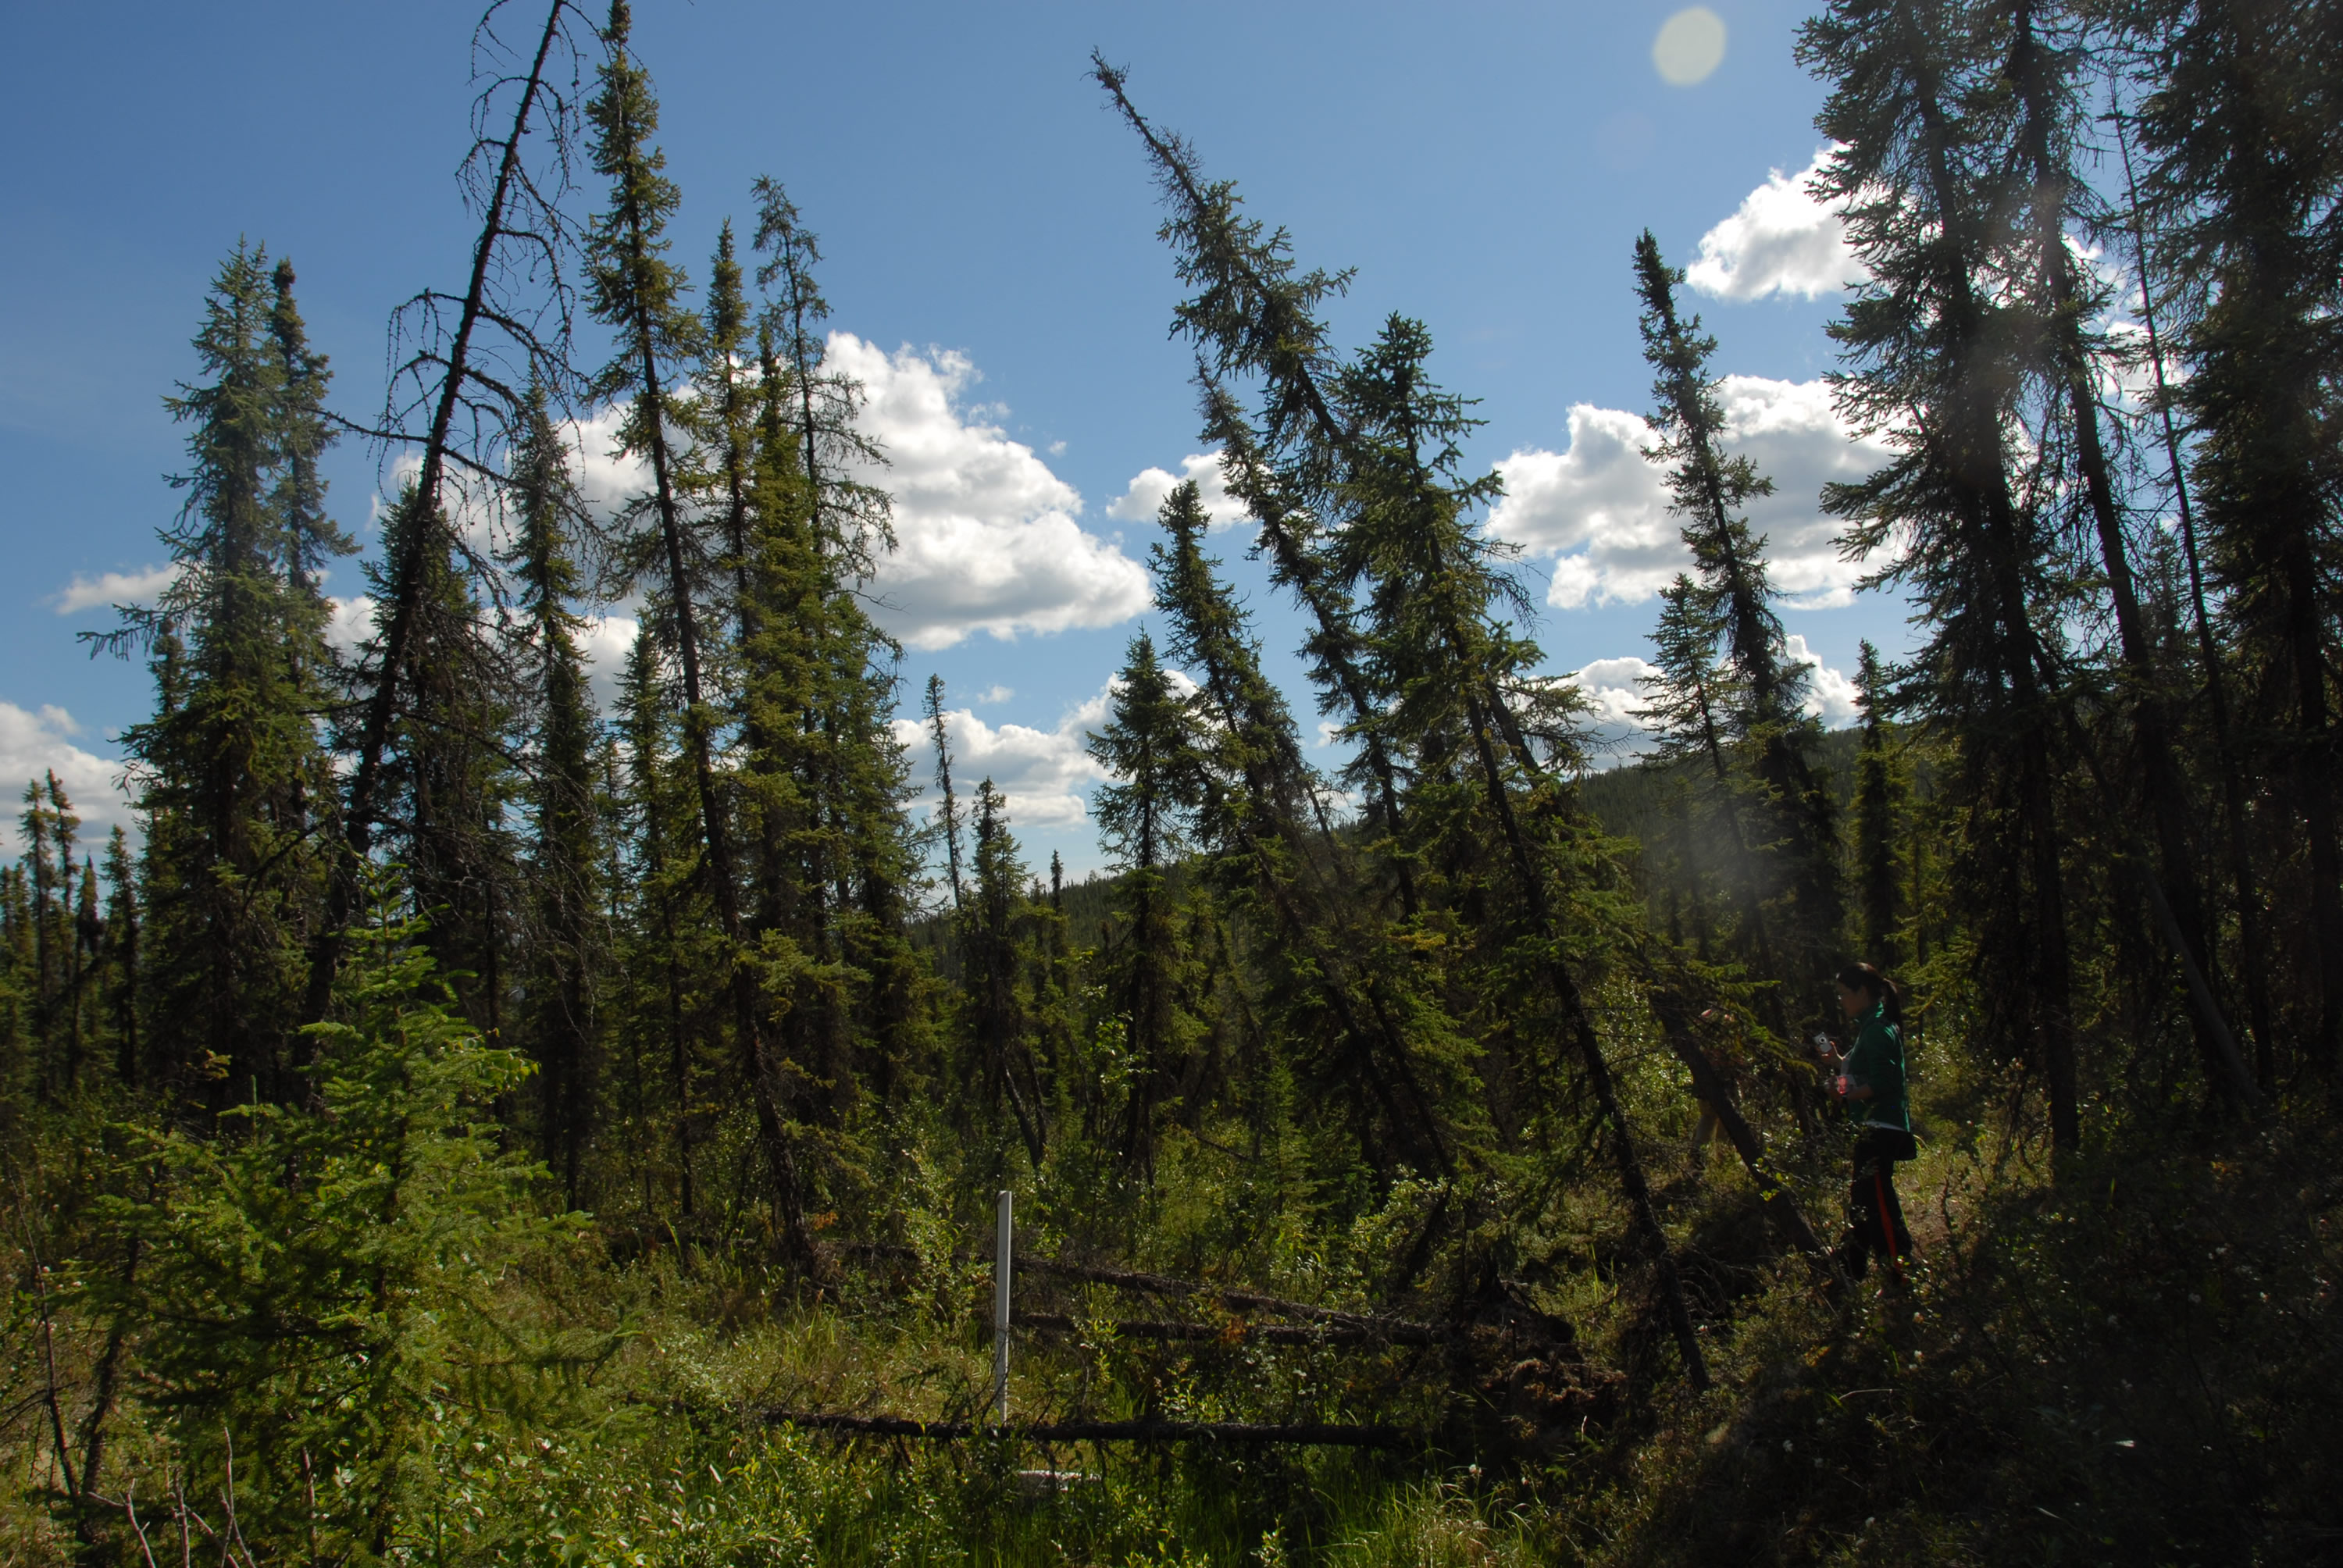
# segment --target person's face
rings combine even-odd
[[[1843,1012],[1847,1018],[1853,1019],[1867,1011],[1872,1004],[1868,990],[1853,990],[1841,983],[1838,987],[1839,1003]]]

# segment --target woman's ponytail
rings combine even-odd
[[[1901,995],[1896,985],[1873,964],[1861,962],[1844,967],[1836,975],[1836,982],[1846,990],[1865,992],[1884,1006],[1885,1015],[1888,1022],[1900,1023],[1902,1010]]]

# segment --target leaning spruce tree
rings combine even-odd
[[[1803,710],[1809,679],[1787,654],[1765,557],[1765,540],[1752,531],[1741,508],[1775,488],[1748,458],[1725,451],[1725,417],[1708,363],[1716,345],[1697,318],[1681,315],[1674,296],[1684,273],[1667,266],[1648,229],[1637,240],[1634,261],[1645,356],[1655,373],[1652,423],[1660,439],[1648,457],[1666,465],[1672,511],[1679,518],[1701,596],[1717,618],[1733,691],[1728,728],[1759,788],[1759,828],[1748,847],[1762,858],[1746,869],[1761,879],[1758,895],[1783,898],[1774,946],[1784,971],[1773,976],[1803,991],[1822,980],[1841,918],[1834,800],[1808,759],[1819,728]]]
[[[1506,950],[1538,998],[1536,1029],[1577,1062],[1602,1120],[1640,1248],[1650,1256],[1689,1379],[1705,1387],[1707,1365],[1634,1136],[1579,980],[1564,956],[1557,873],[1572,857],[1557,852],[1561,779],[1548,764],[1565,727],[1529,670],[1540,655],[1512,630],[1504,613],[1521,593],[1468,517],[1490,490],[1456,476],[1454,441],[1468,422],[1462,403],[1439,392],[1421,372],[1430,344],[1419,325],[1395,315],[1354,365],[1334,364],[1316,307],[1341,281],[1322,273],[1294,277],[1287,238],[1240,216],[1232,185],[1203,180],[1188,146],[1156,131],[1128,100],[1124,75],[1094,55],[1094,75],[1145,146],[1171,213],[1162,231],[1192,292],[1174,319],[1198,347],[1208,437],[1220,442],[1233,491],[1251,508],[1282,587],[1295,595],[1314,629],[1311,650],[1324,701],[1355,716],[1352,732],[1375,775],[1390,769],[1401,747],[1426,742],[1418,764],[1441,756],[1455,786],[1426,843],[1460,830],[1459,805],[1480,818],[1473,842],[1520,940]],[[1259,411],[1248,414],[1222,380],[1232,373],[1259,377]],[[1373,617],[1363,629],[1345,583],[1369,588]],[[1404,842],[1403,808],[1373,826]]]
[[[618,449],[644,464],[649,487],[626,506],[619,555],[622,583],[649,582],[657,613],[682,677],[682,739],[699,808],[698,841],[707,859],[706,881],[724,946],[717,984],[729,1000],[735,1050],[753,1103],[774,1201],[788,1244],[802,1259],[816,1257],[805,1215],[803,1173],[794,1133],[804,1071],[771,1047],[765,1008],[747,948],[731,803],[715,762],[717,712],[702,602],[709,573],[705,542],[689,507],[689,454],[678,448],[673,432],[689,427],[690,412],[678,388],[695,356],[699,326],[681,305],[687,279],[667,257],[666,226],[680,200],[654,145],[659,109],[648,75],[629,53],[630,13],[624,0],[614,0],[604,36],[609,57],[598,70],[598,90],[588,108],[593,168],[609,181],[608,207],[595,217],[587,237],[588,308],[613,332],[613,356],[591,383],[595,395],[623,405]]]
[[[1845,548],[1858,559],[1895,548],[1880,575],[1911,592],[1929,630],[1896,699],[1955,741],[1963,841],[1955,891],[1976,935],[1978,990],[1988,1048],[2035,1063],[2046,1085],[2056,1146],[2071,1151],[2081,1141],[2067,890],[2058,800],[2064,748],[2055,674],[2065,653],[2057,637],[2072,585],[2057,570],[2044,517],[2018,487],[2013,399],[2022,377],[1998,286],[1998,217],[2013,205],[2019,176],[1965,156],[1963,112],[1974,89],[1963,11],[1948,3],[1840,0],[1804,26],[1799,57],[1833,85],[1818,126],[1838,144],[1820,180],[1825,196],[1846,208],[1850,244],[1868,274],[1831,330],[1847,367],[1836,382],[1839,407],[1856,428],[1885,432],[1900,455],[1864,481],[1826,487],[1825,507],[1848,520]]]

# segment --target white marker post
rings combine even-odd
[[[1012,1194],[1008,1189],[998,1192],[994,1317],[995,1343],[994,1348],[995,1409],[997,1425],[1006,1427],[1008,1412],[1008,1384],[1010,1352],[1012,1245]]]

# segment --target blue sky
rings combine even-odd
[[[1903,646],[1901,607],[1845,597],[1812,502],[1821,476],[1863,467],[1814,382],[1830,364],[1828,221],[1768,176],[1808,165],[1821,92],[1791,58],[1802,6],[1709,0],[1725,32],[1722,61],[1691,85],[1663,80],[1653,45],[1678,5],[1272,4],[786,6],[642,0],[635,40],[665,106],[661,141],[685,201],[673,237],[697,279],[724,216],[742,216],[757,174],[781,178],[820,237],[841,356],[873,373],[876,431],[897,445],[908,551],[893,597],[910,690],[940,668],[969,717],[963,768],[1001,776],[1031,852],[1094,865],[1078,735],[1141,616],[1150,469],[1179,474],[1200,450],[1185,351],[1165,335],[1176,290],[1143,161],[1085,75],[1091,46],[1131,68],[1133,97],[1242,186],[1255,215],[1290,227],[1304,263],[1359,269],[1335,325],[1354,344],[1394,308],[1429,323],[1446,384],[1483,402],[1474,464],[1503,466],[1513,495],[1493,524],[1529,549],[1551,665],[1617,690],[1643,653],[1673,534],[1652,516],[1629,418],[1649,397],[1627,277],[1631,242],[1646,224],[1680,265],[1710,249],[1704,313],[1751,447],[1785,482],[1760,524],[1774,531],[1799,604],[1785,618],[1827,670],[1851,670],[1858,637]],[[160,399],[193,366],[187,344],[209,274],[240,235],[294,258],[312,334],[335,360],[337,407],[362,417],[379,404],[388,311],[421,286],[458,281],[470,236],[451,177],[468,143],[469,7],[417,0],[399,5],[12,6],[0,75],[0,130],[15,153],[1,176],[0,447],[11,567],[0,618],[0,779],[56,764],[102,822],[114,734],[148,708],[144,670],[85,657],[73,634],[108,624],[93,583],[156,567],[182,447]],[[378,477],[372,455],[351,446],[333,466],[337,513],[362,530]],[[1281,655],[1297,628],[1262,592],[1262,628]],[[1218,537],[1239,578],[1251,580],[1235,531]],[[354,566],[328,588],[360,592]]]

